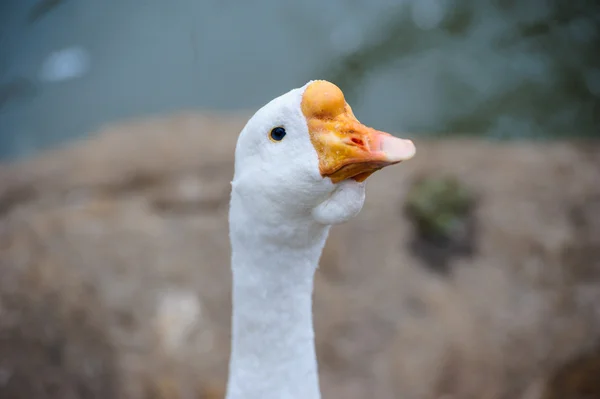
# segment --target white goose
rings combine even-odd
[[[340,89],[328,81],[311,81],[301,88],[295,89],[269,102],[250,119],[240,134],[235,151],[235,169],[232,187],[229,221],[232,252],[233,294],[232,345],[226,399],[315,399],[320,397],[312,315],[313,277],[331,225],[347,221],[359,212],[365,200],[365,179],[377,169],[412,158],[416,151],[413,143],[362,125],[354,116]]]

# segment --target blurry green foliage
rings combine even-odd
[[[448,63],[440,56],[440,65],[418,64],[434,68],[431,75],[439,93],[438,100],[446,104],[442,109],[430,103],[432,119],[408,126],[409,129],[440,135],[484,135],[495,139],[567,137],[600,137],[600,2],[591,0],[575,0],[570,2],[555,0],[535,0],[523,2],[508,0],[477,1],[473,0],[455,1],[450,0],[441,21],[434,27],[419,27],[410,13],[416,2],[409,1],[390,8],[390,12],[363,35],[367,38],[363,45],[339,57],[320,75],[339,84],[351,102],[355,102],[371,78],[383,70],[392,71],[387,76],[411,73],[403,65],[416,62],[427,52],[440,52],[448,55]],[[429,105],[417,96],[424,107]],[[456,58],[464,62],[456,64]]]
[[[474,195],[456,179],[452,177],[427,177],[416,181],[408,194],[406,202],[406,210],[415,223],[421,237],[449,239],[459,230],[463,230],[464,223],[474,203]]]

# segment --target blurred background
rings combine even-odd
[[[322,390],[325,398],[564,399],[600,398],[600,55],[600,3],[593,0],[414,0],[263,2],[163,0],[1,0],[0,5],[0,398],[223,398],[229,351],[230,284],[227,209],[235,141],[248,116],[269,100],[312,79],[327,79],[341,87],[361,122],[415,140],[418,156],[398,169],[381,171],[370,178],[366,206],[356,220],[332,229],[316,280],[315,323]]]

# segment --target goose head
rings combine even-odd
[[[384,167],[406,161],[415,155],[415,147],[412,141],[399,138],[364,125],[357,120],[340,89],[330,82],[320,80],[309,82],[302,87],[290,91],[272,100],[256,112],[249,120],[239,136],[235,152],[235,170],[232,185],[233,192],[242,203],[245,210],[267,221],[277,222],[283,219],[303,219],[326,225],[341,223],[356,215],[362,207],[365,199],[365,180],[374,172]]]

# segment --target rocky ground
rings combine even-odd
[[[376,173],[369,181],[366,206],[357,218],[332,230],[316,279],[315,308],[317,347],[324,398],[481,399],[600,398],[600,208],[600,145],[596,143],[494,143],[466,140],[417,142],[418,157],[403,165]],[[18,163],[0,166],[0,399],[73,398],[180,399],[222,398],[227,369],[230,306],[229,245],[226,222],[233,147],[245,117],[188,114],[120,124],[107,128],[87,140]],[[419,236],[405,204],[414,181],[431,177],[455,177],[475,198],[468,225],[468,251],[446,251],[438,243]]]

